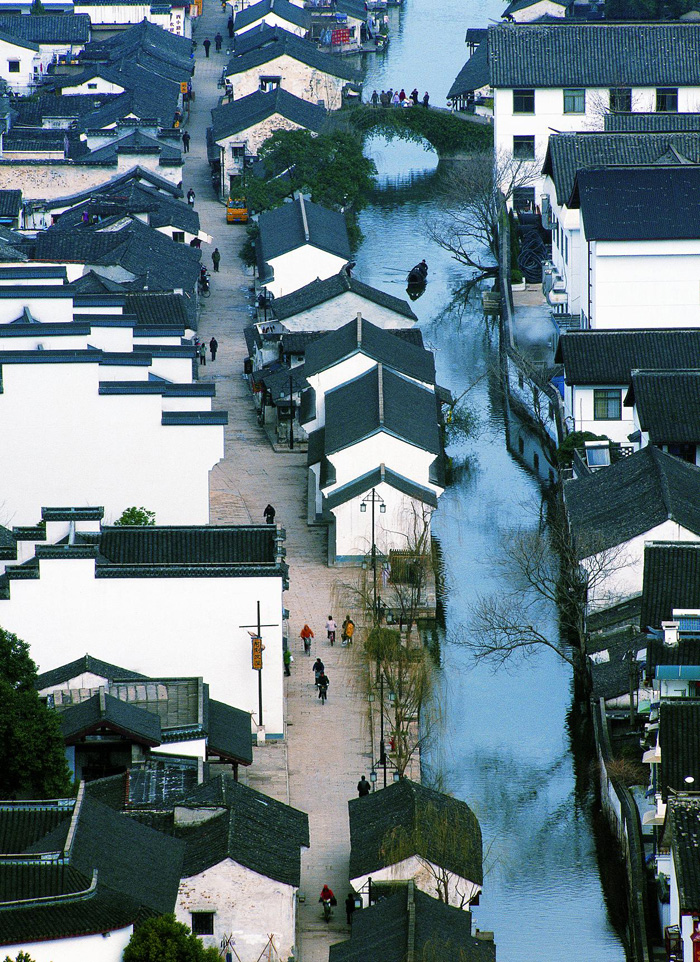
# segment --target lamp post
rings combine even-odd
[[[375,525],[375,505],[379,505],[380,513],[386,513],[386,504],[373,487],[371,491],[361,502],[360,509],[362,513],[366,512],[367,504],[371,504],[371,544],[373,587],[373,623],[375,627],[378,622],[378,609],[377,586]],[[377,658],[377,670],[380,682],[380,749],[379,762],[383,768],[383,788],[387,783],[387,764],[384,735],[384,673],[381,668],[379,654]]]

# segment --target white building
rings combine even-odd
[[[218,948],[228,938],[243,961],[259,959],[267,950],[272,958],[286,959],[296,955],[297,896],[301,877],[301,848],[309,846],[308,816],[225,776],[220,776],[200,786],[174,810],[174,828],[176,836],[185,842],[185,859],[175,912],[178,920],[188,925],[207,946]]]
[[[438,432],[439,402],[435,388],[434,361],[430,352],[401,340],[394,332],[378,329],[358,315],[357,319],[307,346],[304,372],[312,389],[302,403],[302,419],[309,436],[308,462],[309,468],[308,521],[330,523],[329,556],[331,563],[356,563],[366,557],[374,543],[383,555],[392,550],[421,550],[430,543],[430,519],[444,488],[442,473],[442,446]]]
[[[697,413],[700,409],[700,370],[678,370],[669,371],[647,370],[632,371],[631,384],[625,399],[625,408],[632,407],[636,432],[633,436],[640,447],[651,444],[692,464],[700,464],[700,421]]]
[[[56,14],[33,14],[19,15],[2,13],[0,9],[0,77],[6,81],[13,92],[20,94],[30,94],[42,81],[50,66],[60,61],[73,62],[90,40],[91,26],[88,16]]]
[[[505,19],[517,23],[530,23],[544,17],[549,18],[565,18],[569,4],[569,0],[511,0],[501,16]]]
[[[700,540],[700,513],[697,508],[700,498],[700,469],[650,446],[588,476],[566,482],[564,489],[565,504],[578,558],[589,579],[588,604],[590,610],[610,607],[642,593],[645,542],[691,542]]]
[[[603,129],[605,116],[609,111],[679,113],[696,111],[700,100],[700,23],[576,23],[568,22],[549,24],[499,24],[488,29],[487,50],[489,77],[494,97],[494,148],[497,155],[527,162],[543,162],[551,132]],[[532,202],[540,195],[541,181],[529,189]]]
[[[29,94],[37,83],[40,76],[39,63],[40,65],[39,45],[3,32],[0,36],[0,79],[6,82],[10,90],[18,94]]]
[[[262,25],[272,27],[280,27],[284,30],[303,38],[308,35],[311,24],[311,11],[285,0],[259,0],[261,1],[237,10],[234,19],[234,33],[239,36]]]
[[[327,111],[322,107],[296,97],[281,87],[277,87],[266,92],[259,90],[247,96],[224,104],[212,109],[211,141],[218,148],[222,194],[228,196],[233,188],[233,180],[241,175],[246,162],[256,158],[261,145],[278,130],[308,130],[314,133],[320,132],[327,118]]]
[[[259,230],[256,246],[258,274],[258,283],[276,298],[294,292],[318,278],[322,280],[336,274],[348,264],[351,253],[344,214],[307,201],[299,194],[292,202],[262,213],[257,221]]]
[[[408,302],[372,287],[360,281],[344,269],[324,280],[317,279],[292,293],[275,299],[269,307],[270,316],[280,322],[284,329],[290,332],[306,332],[335,330],[347,323],[348,318],[360,314],[374,325],[386,329],[398,329],[411,328],[417,319]]]
[[[224,71],[226,85],[233,99],[239,99],[260,90],[267,91],[280,86],[297,97],[330,110],[341,108],[346,90],[357,92],[361,89],[361,79],[357,72],[340,58],[320,51],[314,44],[278,27],[272,28],[264,27],[246,32],[237,40],[234,55]]]
[[[79,0],[74,5],[74,13],[83,13],[89,16],[94,29],[98,30],[113,27],[139,23],[145,20],[175,35],[189,38],[192,34],[192,22],[189,10],[190,4],[180,0],[170,0],[156,5],[142,0],[113,0],[113,2],[95,2],[95,0]],[[192,4],[193,10],[196,4]]]
[[[624,445],[642,446],[639,438],[633,442],[631,437],[638,429],[632,408],[624,403],[635,369],[674,372],[686,366],[689,358],[700,357],[700,329],[668,329],[664,330],[603,330],[566,332],[560,337],[554,362],[564,365],[565,376],[564,397],[565,414],[570,431],[590,432]]]
[[[165,660],[174,675],[200,675],[209,679],[211,696],[252,714],[256,726],[275,738],[283,735],[282,595],[288,572],[283,559],[284,533],[274,525],[197,527],[100,527],[101,509],[46,508],[41,513],[45,524],[16,531],[17,565],[6,565],[0,584],[0,623],[30,644],[33,658],[42,670],[71,658],[77,650],[91,650],[96,657],[108,661],[115,651],[139,673],[157,676]],[[261,697],[258,688],[258,671],[251,669],[251,637],[260,616],[264,646]]]

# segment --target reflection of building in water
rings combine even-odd
[[[517,412],[511,404],[507,404],[505,412],[506,440],[506,446],[510,454],[514,456],[522,465],[535,474],[540,481],[550,484],[555,484],[557,475],[556,468],[553,464],[553,452],[549,444],[543,441],[541,434],[534,429],[531,424]]]

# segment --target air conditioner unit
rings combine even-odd
[[[551,279],[551,286],[549,291],[545,295],[548,303],[552,306],[564,304],[568,302],[568,294],[566,288],[566,282],[558,273],[553,272]]]
[[[541,195],[540,209],[541,211],[541,220],[543,228],[547,230],[552,230],[554,226],[554,220],[549,195]]]

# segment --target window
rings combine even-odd
[[[535,137],[526,135],[516,135],[513,139],[513,158],[519,160],[535,160]]]
[[[678,113],[678,88],[657,88],[656,95],[656,112],[669,113]]]
[[[260,90],[264,92],[276,89],[281,85],[281,76],[260,76]]]
[[[214,935],[214,912],[191,912],[191,927],[193,934],[199,936]]]
[[[184,243],[185,239],[185,235],[184,231],[173,231],[172,236],[172,241],[179,243]]]
[[[524,211],[533,211],[535,204],[535,193],[534,188],[522,187],[513,189],[513,203],[514,207],[517,212]]]
[[[234,159],[241,161],[244,159],[245,148],[244,145],[233,145],[231,148],[231,154]]]
[[[564,105],[564,114],[585,114],[585,89],[581,88],[570,88],[563,91]]]
[[[87,89],[90,90],[97,90],[98,86],[99,85],[95,82],[89,82],[91,83],[87,83]]]
[[[9,60],[8,63],[8,69],[9,73],[20,73],[20,61],[16,60]]]
[[[624,112],[631,112],[632,108],[632,92],[630,88],[619,87],[621,88],[614,88],[609,90],[609,103],[610,111],[615,113]]]
[[[513,89],[513,114],[535,114],[535,93],[534,89]]]
[[[596,389],[594,392],[594,420],[621,420],[621,389]]]

